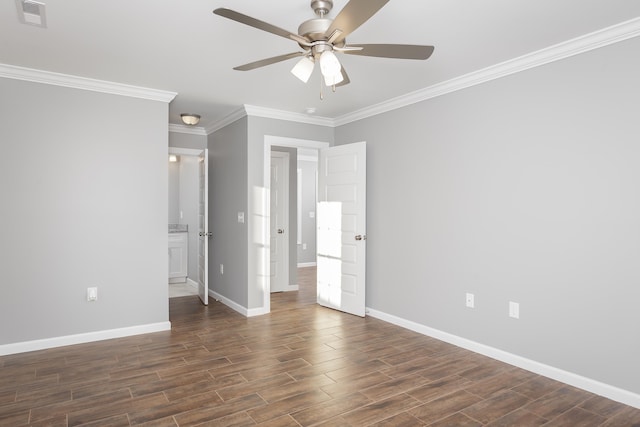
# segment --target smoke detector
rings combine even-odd
[[[31,0],[16,0],[18,16],[21,22],[28,25],[38,26],[46,29],[46,23],[45,4],[43,3]]]

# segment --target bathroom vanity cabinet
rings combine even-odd
[[[169,263],[168,273],[169,283],[183,283],[187,281],[188,269],[188,232],[170,232],[168,236],[168,251]]]

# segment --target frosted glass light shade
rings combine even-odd
[[[320,65],[321,71],[325,79],[332,77],[336,79],[339,74],[341,77],[341,65],[335,54],[332,51],[328,50],[322,53],[320,57]]]
[[[343,81],[344,79],[342,73],[338,73],[337,75],[331,76],[324,76],[325,84],[327,86],[333,86]]]
[[[200,118],[200,115],[195,114],[191,113],[184,113],[180,115],[182,120],[186,125],[195,125],[199,122]]]
[[[315,62],[311,57],[305,56],[295,65],[291,71],[291,73],[301,80],[302,82],[307,83],[314,69]]]

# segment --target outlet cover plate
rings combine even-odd
[[[470,308],[474,308],[474,294],[470,293],[466,293],[466,307]]]

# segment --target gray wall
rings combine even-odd
[[[333,143],[334,129],[330,127],[291,122],[280,120],[257,117],[248,117],[248,189],[249,215],[257,218],[262,215],[260,203],[261,193],[264,189],[264,135],[268,135],[321,141]],[[264,280],[258,268],[260,264],[260,255],[264,244],[250,237],[258,234],[258,221],[248,223],[249,241],[248,275],[249,283],[248,308],[262,308],[264,297],[262,289]]]
[[[3,225],[0,253],[3,286],[0,302],[0,344],[15,343],[168,321],[167,258],[167,207],[168,203],[167,126],[168,107],[166,103],[0,78],[0,138],[2,149],[0,160],[0,221]],[[97,285],[99,301],[90,303],[86,301],[86,288]]]
[[[208,138],[206,135],[201,135],[189,134],[178,132],[169,132],[169,147],[195,149],[203,150],[203,149],[207,148]]]
[[[554,63],[336,128],[336,144],[366,140],[368,144],[367,237],[367,303],[369,307],[637,393],[640,393],[640,341],[638,337],[640,289],[640,225],[640,167],[638,104],[640,97],[640,39],[636,38]],[[508,301],[520,302],[520,320],[508,318]],[[475,293],[476,309],[465,309],[465,292]]]
[[[297,247],[298,263],[316,263],[316,219],[310,217],[308,213],[316,211],[316,184],[317,162],[306,160],[298,160],[298,167],[301,171],[302,175],[302,202],[301,217],[302,229],[301,244]],[[303,250],[303,244],[306,244],[306,250]]]
[[[297,149],[292,147],[282,147],[272,146],[272,151],[289,152],[289,214],[289,228],[287,232],[289,244],[289,285],[293,286],[297,284],[297,253],[296,249],[297,245],[297,174]]]
[[[209,285],[212,290],[245,308],[248,306],[248,269],[247,224],[250,218],[248,214],[247,197],[247,118],[244,117],[209,135],[209,228],[213,235],[209,242]],[[240,224],[237,220],[238,212],[245,212],[245,224]],[[220,264],[224,264],[224,274],[220,274]]]

